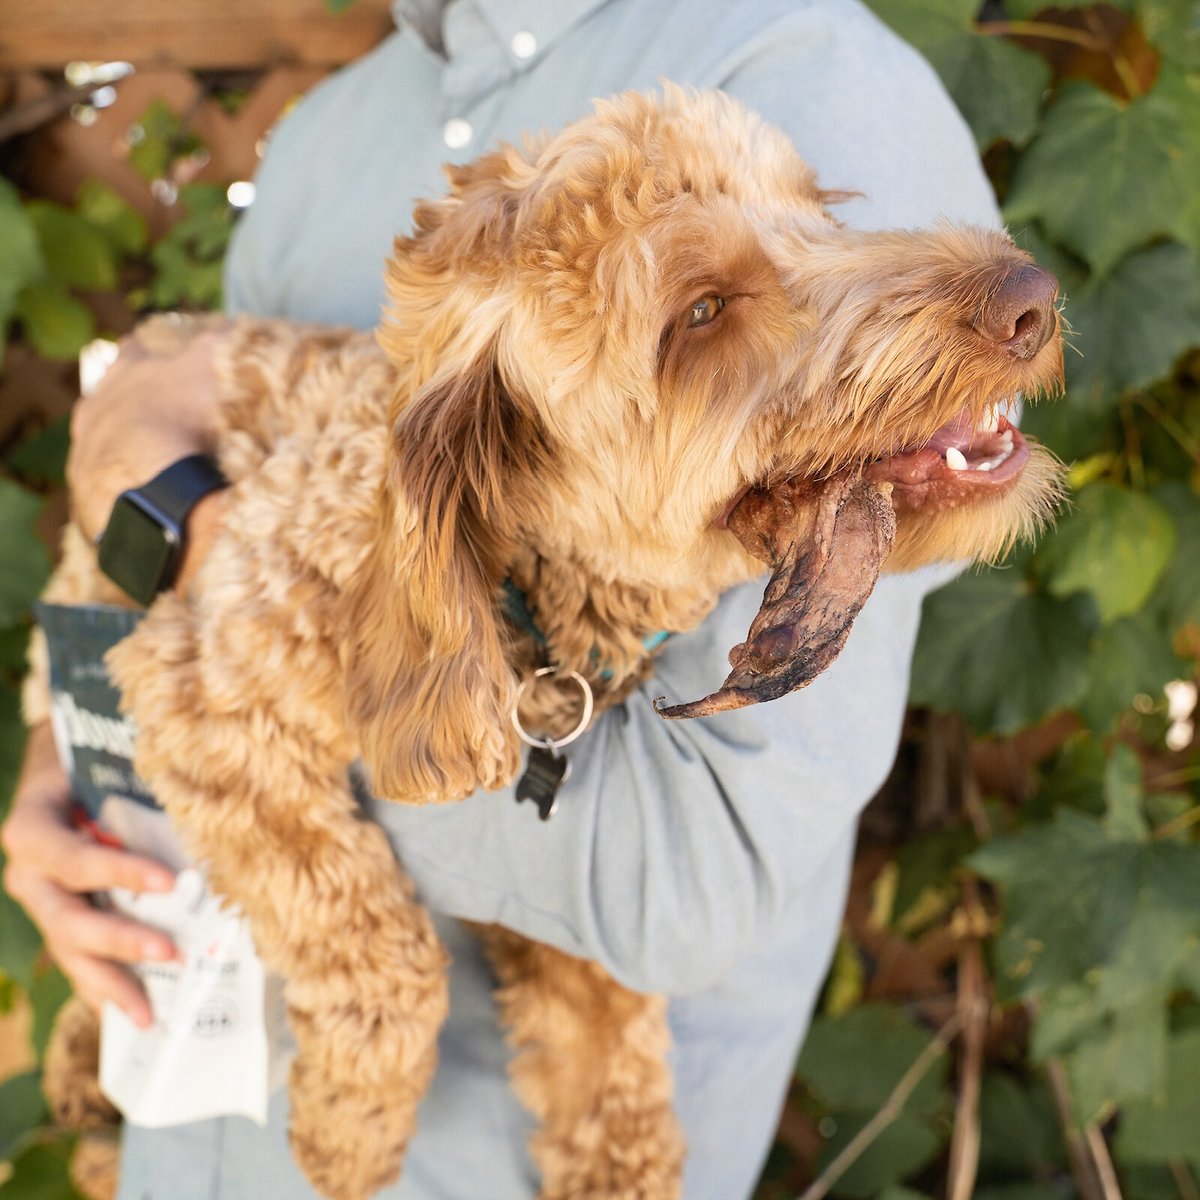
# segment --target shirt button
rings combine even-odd
[[[537,41],[535,35],[528,31],[519,31],[512,37],[510,47],[514,56],[519,59],[527,59],[533,56],[537,50]]]
[[[473,136],[473,131],[470,123],[461,118],[452,118],[444,125],[443,136],[445,144],[452,149],[461,149],[469,144]]]

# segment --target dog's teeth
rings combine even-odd
[[[999,427],[999,414],[996,405],[990,403],[987,407],[983,416],[976,428],[978,432],[989,433],[994,433],[998,431]]]
[[[991,471],[995,464],[989,460],[988,461],[984,461],[977,465],[976,470],[981,471]]]
[[[966,470],[968,466],[967,460],[960,450],[954,447],[950,447],[946,450],[945,457],[947,465],[951,470],[959,471]]]

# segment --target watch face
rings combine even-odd
[[[153,510],[142,497],[127,492],[118,498],[98,549],[98,559],[101,570],[133,598],[144,605],[149,605],[157,594],[172,581],[179,541],[178,533],[165,516]]]

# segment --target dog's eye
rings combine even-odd
[[[725,306],[726,302],[724,298],[713,294],[708,294],[693,302],[690,309],[688,326],[692,328],[707,324],[713,320]]]

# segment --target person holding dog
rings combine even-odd
[[[510,1091],[485,960],[458,920],[494,922],[600,964],[627,987],[669,995],[677,1108],[689,1146],[684,1187],[686,1200],[732,1200],[753,1190],[839,928],[858,813],[885,777],[897,742],[921,598],[946,572],[881,579],[840,660],[780,717],[763,716],[761,741],[694,763],[694,749],[654,715],[615,708],[596,723],[548,824],[503,792],[437,808],[407,809],[367,801],[433,912],[453,956],[451,1017],[442,1036],[441,1065],[399,1183],[381,1195],[398,1200],[520,1200],[538,1190],[525,1145],[532,1122]],[[926,226],[943,217],[992,226],[999,220],[969,135],[929,68],[853,0],[782,0],[737,6],[702,0],[565,0],[553,6],[502,0],[397,0],[398,30],[373,52],[314,91],[273,135],[258,182],[258,198],[237,232],[227,268],[229,310],[369,328],[379,319],[382,260],[418,197],[440,192],[439,164],[471,159],[497,139],[567,123],[598,94],[655,87],[659,78],[729,91],[789,134],[826,188],[855,192],[838,217],[865,228]],[[65,824],[68,789],[46,728],[32,731],[25,770],[4,835],[7,888],[24,903],[79,992],[97,1004],[114,1001],[142,1023],[151,1017],[143,993],[119,964],[172,956],[174,948],[161,933],[91,908],[85,893],[117,886],[146,891],[170,887],[170,874],[151,860],[94,844]],[[216,390],[211,369],[215,330],[171,358],[131,351],[76,413],[71,475],[85,532],[99,533],[118,493],[211,444]],[[311,1196],[287,1149],[285,1097],[279,1096],[265,1130],[237,1117],[158,1131],[127,1126],[119,1196],[124,1200]],[[759,598],[754,586],[731,593],[699,631],[669,640],[659,666],[678,694],[697,694],[725,672],[725,651],[742,637]],[[191,509],[182,589],[222,517],[219,490]]]

